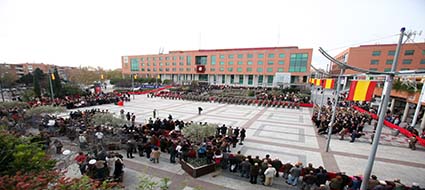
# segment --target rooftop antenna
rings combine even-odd
[[[163,54],[164,50],[164,47],[160,47],[159,49],[159,53],[160,55]]]

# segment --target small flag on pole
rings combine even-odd
[[[132,76],[134,77],[132,78],[137,79],[137,75],[136,74]]]
[[[356,101],[370,101],[372,98],[374,90],[376,86],[376,81],[364,80],[355,80],[354,82],[353,80],[350,86],[350,90],[348,95],[347,100]]]
[[[55,80],[55,76],[53,72],[51,75],[51,79],[54,80]]]
[[[322,87],[325,89],[333,89],[334,87],[335,80],[333,79],[323,79],[322,82]]]

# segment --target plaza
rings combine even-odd
[[[369,138],[372,130],[370,126],[365,127],[366,135],[352,143],[347,140],[338,140],[337,135],[332,138],[329,153],[325,152],[326,137],[317,135],[316,130],[311,121],[312,109],[308,108],[293,109],[281,108],[272,108],[242,105],[237,105],[151,98],[144,96],[137,96],[129,102],[125,102],[123,107],[110,104],[96,107],[100,109],[107,109],[118,116],[120,109],[136,114],[136,122],[143,123],[152,116],[153,109],[157,109],[157,117],[166,119],[170,113],[175,119],[187,121],[212,123],[247,129],[245,145],[239,145],[235,148],[231,149],[234,153],[240,150],[243,154],[263,157],[268,153],[273,158],[277,157],[284,163],[289,162],[294,163],[300,160],[305,165],[312,163],[314,167],[323,166],[329,171],[336,172],[344,172],[348,175],[362,175],[364,170],[371,147]],[[195,179],[186,174],[181,168],[179,164],[170,164],[168,160],[168,154],[161,154],[160,164],[154,165],[145,158],[125,159],[126,171],[124,183],[129,190],[134,183],[135,176],[146,173],[156,178],[170,177],[170,189],[191,189],[199,187],[206,189],[289,189],[294,188],[285,184],[283,178],[275,179],[272,187],[265,187],[261,185],[253,185],[247,180],[229,172],[213,173]],[[425,187],[425,181],[424,177],[425,167],[423,160],[425,152],[421,146],[415,151],[408,149],[407,138],[401,136],[393,137],[389,128],[384,128],[372,174],[376,175],[381,180],[392,180],[399,178],[403,184],[410,185],[414,182]],[[197,107],[202,107],[204,111],[198,116]]]

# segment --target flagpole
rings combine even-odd
[[[378,146],[384,121],[388,103],[389,100],[389,96],[385,96],[383,100],[383,105],[380,112],[379,117],[378,123],[373,141],[372,148],[370,154],[368,158],[368,162],[364,172],[363,179],[363,181],[361,185],[361,190],[367,190],[370,177],[375,159]],[[399,57],[400,50],[401,48],[405,30],[404,26],[400,31],[400,35],[398,43],[396,49],[392,66],[391,71],[393,73],[395,72],[397,68],[397,64]],[[385,82],[387,87],[385,92],[382,93],[384,94],[390,94],[392,89],[392,83],[394,78],[394,74],[391,74],[386,76],[386,80]]]
[[[52,102],[54,99],[54,95],[52,83],[52,74],[50,68],[49,71],[49,81],[51,93]]]
[[[320,119],[321,111],[323,106],[324,94],[324,90],[322,86],[321,95],[321,100],[319,110],[317,117],[317,121],[318,120]]]
[[[328,127],[328,134],[326,146],[325,152],[329,152],[330,140],[331,142],[332,128],[334,121],[335,123],[336,111],[336,107],[338,103],[339,98],[340,86],[342,76],[345,71],[345,68],[341,68],[340,75],[339,73],[338,79],[336,84],[337,84],[336,92],[334,96],[335,97],[333,102],[332,109],[332,113],[331,120]]]
[[[422,102],[425,90],[425,85],[422,85],[422,88],[421,93],[419,97],[418,102],[416,107],[415,112],[412,123],[411,122],[411,127],[415,127],[417,120],[418,115],[421,107],[422,106]]]

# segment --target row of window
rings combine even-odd
[[[165,56],[167,57],[143,57],[139,59],[142,61],[147,61],[154,60],[152,61],[159,60],[164,60],[162,59],[169,60],[176,60],[177,58],[178,57],[178,60],[184,60],[184,56],[170,56],[172,57]],[[243,59],[245,55],[248,58],[252,58],[255,56],[252,54],[237,54],[236,57],[239,59]],[[266,54],[262,53],[258,53],[257,56],[257,58],[264,58]],[[275,58],[275,54],[273,53],[268,53],[267,56],[269,58]],[[235,57],[235,55],[233,54],[228,54],[227,57],[229,59],[234,59]],[[277,56],[280,58],[285,58],[285,54],[283,53],[279,53]],[[222,55],[224,54],[218,56],[221,59],[225,59],[226,57],[226,55]],[[216,55],[212,55],[211,58],[215,60],[217,56]],[[191,56],[187,56],[187,59],[190,59]]]
[[[409,56],[414,55],[415,51],[416,50],[405,50],[404,53],[405,56]],[[372,56],[379,56],[381,55],[381,51],[373,51],[372,54]],[[394,56],[395,54],[395,50],[390,50],[387,55],[390,56]],[[422,50],[422,54],[425,55],[425,50]]]
[[[410,64],[412,63],[412,59],[403,59],[402,62],[402,64]],[[371,65],[375,65],[379,64],[379,60],[371,60],[370,63]],[[385,63],[388,65],[392,65],[393,61],[394,60],[390,59],[388,61],[387,59]],[[421,59],[420,64],[425,64],[425,59]]]
[[[151,69],[152,68],[141,68],[142,73],[143,72],[145,71],[149,72],[151,71],[155,72],[160,71],[160,72],[165,71],[167,72],[172,71],[177,71],[177,68],[171,68],[173,69],[168,68],[162,69],[164,68],[158,68],[160,69],[155,68]],[[179,68],[179,71],[185,71],[189,72],[194,70],[191,68]],[[265,70],[269,73],[273,73],[274,71],[274,69],[272,68],[268,68]],[[240,73],[244,72],[243,71],[243,68],[236,68],[236,71]],[[260,73],[264,72],[263,68],[257,68],[256,71]],[[277,68],[276,72],[284,72],[284,69],[282,68]],[[225,69],[224,67],[221,67],[217,70],[224,73]],[[253,72],[253,68],[246,68],[246,72]],[[232,68],[227,68],[228,73],[229,72],[233,72],[235,70]],[[210,71],[213,72],[217,71],[216,68],[210,68]]]
[[[157,67],[157,63],[141,63],[141,66],[146,66],[144,65],[150,66],[152,65]],[[175,62],[171,62],[173,63],[167,62],[165,64],[167,66],[174,65],[172,66],[176,66],[178,64]],[[282,60],[281,60],[276,63],[279,65],[284,65],[284,61]],[[267,61],[267,65],[274,65],[274,62],[272,61]],[[236,63],[232,61],[228,61],[227,64],[229,65],[233,65]],[[242,65],[245,64],[241,61],[236,61],[237,65]],[[263,65],[265,63],[262,61],[257,61],[258,66],[259,65]],[[253,65],[253,62],[251,61],[247,61],[246,64],[249,65]],[[225,63],[224,61],[220,61],[219,64],[221,65],[225,65]],[[184,66],[184,62],[179,62],[180,67],[181,66]],[[158,65],[161,66],[165,65],[162,63],[160,62]],[[216,65],[216,63],[215,62],[211,62],[211,65]],[[192,65],[189,63],[185,64],[188,65]]]
[[[391,70],[391,68],[384,68],[384,72],[390,72]],[[400,71],[405,71],[410,70],[412,69],[406,68],[401,68]],[[379,71],[378,70],[377,68],[369,68],[369,70],[375,71]],[[425,68],[420,68],[417,70],[425,70]]]

